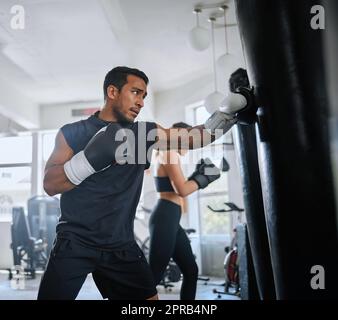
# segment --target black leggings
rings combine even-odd
[[[180,269],[183,275],[183,280],[180,295],[181,300],[191,300],[195,299],[197,279],[198,275],[198,268],[190,244],[190,242],[185,232],[179,224],[181,213],[181,207],[169,200],[159,199],[156,206],[153,211],[149,221],[150,237],[150,242],[149,263],[153,273],[156,284],[159,284],[163,276],[165,270],[171,258],[171,256]]]

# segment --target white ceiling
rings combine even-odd
[[[175,88],[212,72],[211,49],[201,52],[194,51],[188,44],[188,33],[195,25],[195,16],[192,12],[194,5],[202,2],[193,0],[44,0],[0,0],[0,77],[13,84],[34,101],[40,104],[46,104],[76,101],[102,100],[102,82],[107,71],[118,65],[126,65],[141,68],[149,76],[152,90],[156,92]],[[25,30],[12,30],[10,26],[11,13],[10,8],[15,4],[22,4],[26,12]],[[243,59],[237,27],[228,28],[230,52],[238,55]],[[217,56],[221,55],[225,49],[223,29],[216,29],[216,46]],[[229,3],[228,23],[235,22],[234,6],[232,0]],[[206,17],[213,11],[205,10],[200,18],[201,24],[210,27]],[[220,0],[204,0],[203,3],[216,3]]]

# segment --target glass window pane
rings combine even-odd
[[[43,135],[43,160],[46,161],[47,161],[49,157],[53,150],[55,142],[55,139],[57,132],[53,132],[55,133],[47,133]]]
[[[0,138],[0,150],[3,150],[0,154],[0,164],[23,163],[30,163],[32,160],[32,136],[21,136],[19,137],[8,137]]]
[[[11,220],[13,206],[22,206],[27,210],[27,200],[31,194],[31,167],[16,167],[0,168],[0,220]]]
[[[227,194],[222,195],[218,195],[199,197],[200,212],[201,226],[202,235],[230,235],[231,231],[231,226],[232,218],[231,213],[217,213],[210,210],[207,206],[209,206],[214,209],[221,209],[225,208],[224,203],[229,201]]]

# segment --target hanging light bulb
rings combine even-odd
[[[237,69],[241,67],[241,64],[238,58],[232,54],[224,54],[218,58],[217,61],[217,66],[218,70],[222,70],[222,71],[230,74]]]
[[[193,28],[189,33],[189,42],[193,49],[194,49],[198,51],[202,51],[208,48],[210,44],[210,40],[209,33],[207,29],[200,26],[199,23],[199,13],[201,13],[201,9],[195,7],[194,12],[196,15],[196,27]]]
[[[211,114],[218,110],[224,97],[224,95],[218,91],[217,86],[217,76],[216,69],[215,52],[215,48],[214,27],[214,21],[217,20],[213,17],[210,17],[209,20],[211,23],[212,46],[212,58],[213,62],[214,80],[214,92],[208,95],[204,101],[204,105],[207,111]]]
[[[228,46],[229,48],[228,41],[227,30],[226,15],[226,11],[228,8],[228,6],[224,5],[220,8],[223,10],[224,14],[224,22],[225,40],[225,44],[226,50],[225,54],[224,54],[217,59],[217,66],[218,70],[220,70],[224,73],[226,73],[226,78],[234,71],[241,66],[239,59],[235,56],[229,53]]]
[[[207,111],[211,114],[212,114],[219,109],[219,107],[224,98],[224,95],[221,93],[217,91],[215,91],[207,96],[204,102],[204,105]]]

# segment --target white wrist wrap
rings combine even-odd
[[[64,171],[69,181],[75,185],[78,185],[89,176],[95,173],[95,171],[88,161],[84,154],[84,151],[80,151],[80,152],[73,156],[69,161],[64,164]]]
[[[220,110],[221,111],[228,114],[234,114],[246,107],[247,103],[248,103],[246,97],[243,95],[238,93],[234,93],[230,92],[221,103]]]
[[[237,121],[236,117],[225,113],[220,111],[215,111],[209,118],[205,123],[204,125],[205,129],[210,133],[208,134],[215,134],[216,130],[222,132],[220,133],[225,134]]]

